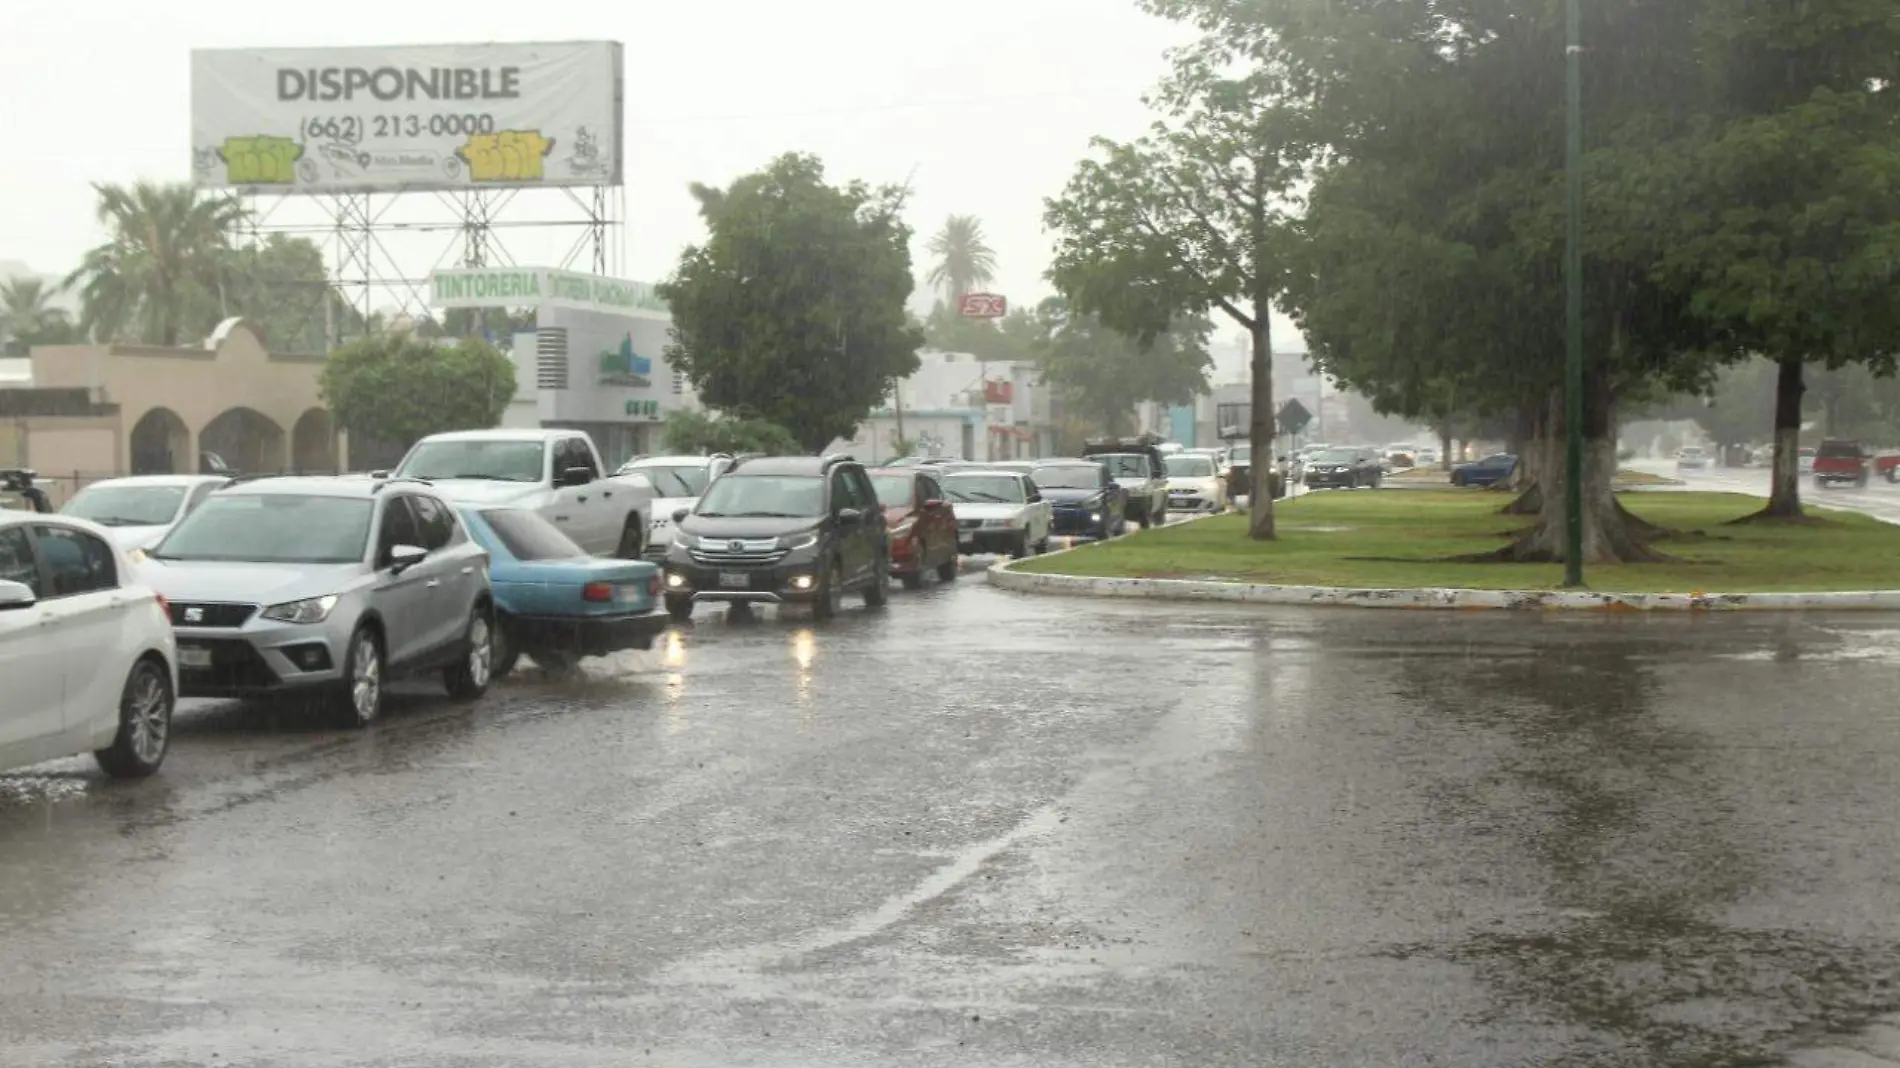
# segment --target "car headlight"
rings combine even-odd
[[[815,532],[808,532],[803,534],[793,535],[782,539],[782,543],[788,551],[797,551],[814,547],[819,542],[819,534]]]
[[[269,606],[263,611],[262,616],[267,619],[296,624],[316,624],[325,620],[340,599],[335,595],[325,595]]]

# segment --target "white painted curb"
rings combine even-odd
[[[1023,561],[1004,560],[990,567],[989,584],[1003,589],[1036,594],[1289,605],[1431,610],[1435,609],[1669,611],[1806,610],[1867,610],[1900,611],[1900,590],[1763,593],[1626,593],[1579,591],[1510,591],[1449,588],[1393,589],[1274,585],[1202,580],[1090,577],[1019,572],[1012,568]],[[1076,551],[1077,546],[1045,555],[1054,556]],[[1212,515],[1182,521],[1196,522]],[[1139,537],[1147,530],[1126,536]]]

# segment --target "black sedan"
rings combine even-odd
[[[1127,491],[1112,476],[1104,465],[1089,459],[1042,461],[1031,470],[1030,477],[1045,500],[1050,501],[1052,514],[1051,533],[1105,539],[1123,531],[1126,521]]]
[[[1383,471],[1379,456],[1375,450],[1359,448],[1335,448],[1319,453],[1308,460],[1305,468],[1304,481],[1309,489],[1333,488],[1352,489],[1363,487],[1377,487],[1382,483]]]

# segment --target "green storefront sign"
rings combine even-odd
[[[459,268],[438,270],[431,274],[431,305],[437,307],[530,307],[553,306],[608,312],[667,311],[649,284],[545,268]]]

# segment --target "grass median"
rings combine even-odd
[[[1314,492],[1276,505],[1279,540],[1261,543],[1246,538],[1246,516],[1235,514],[1157,530],[1015,565],[1019,571],[1098,577],[1146,577],[1362,588],[1556,589],[1562,580],[1560,564],[1453,563],[1451,558],[1497,549],[1528,521],[1499,514],[1500,495],[1465,491]],[[1636,493],[1621,497],[1630,512],[1674,532],[1658,546],[1676,559],[1668,563],[1589,566],[1585,576],[1591,589],[1618,592],[1768,592],[1900,589],[1900,528],[1857,513],[1810,508],[1815,525],[1723,525],[1760,508],[1760,500],[1737,493]]]

